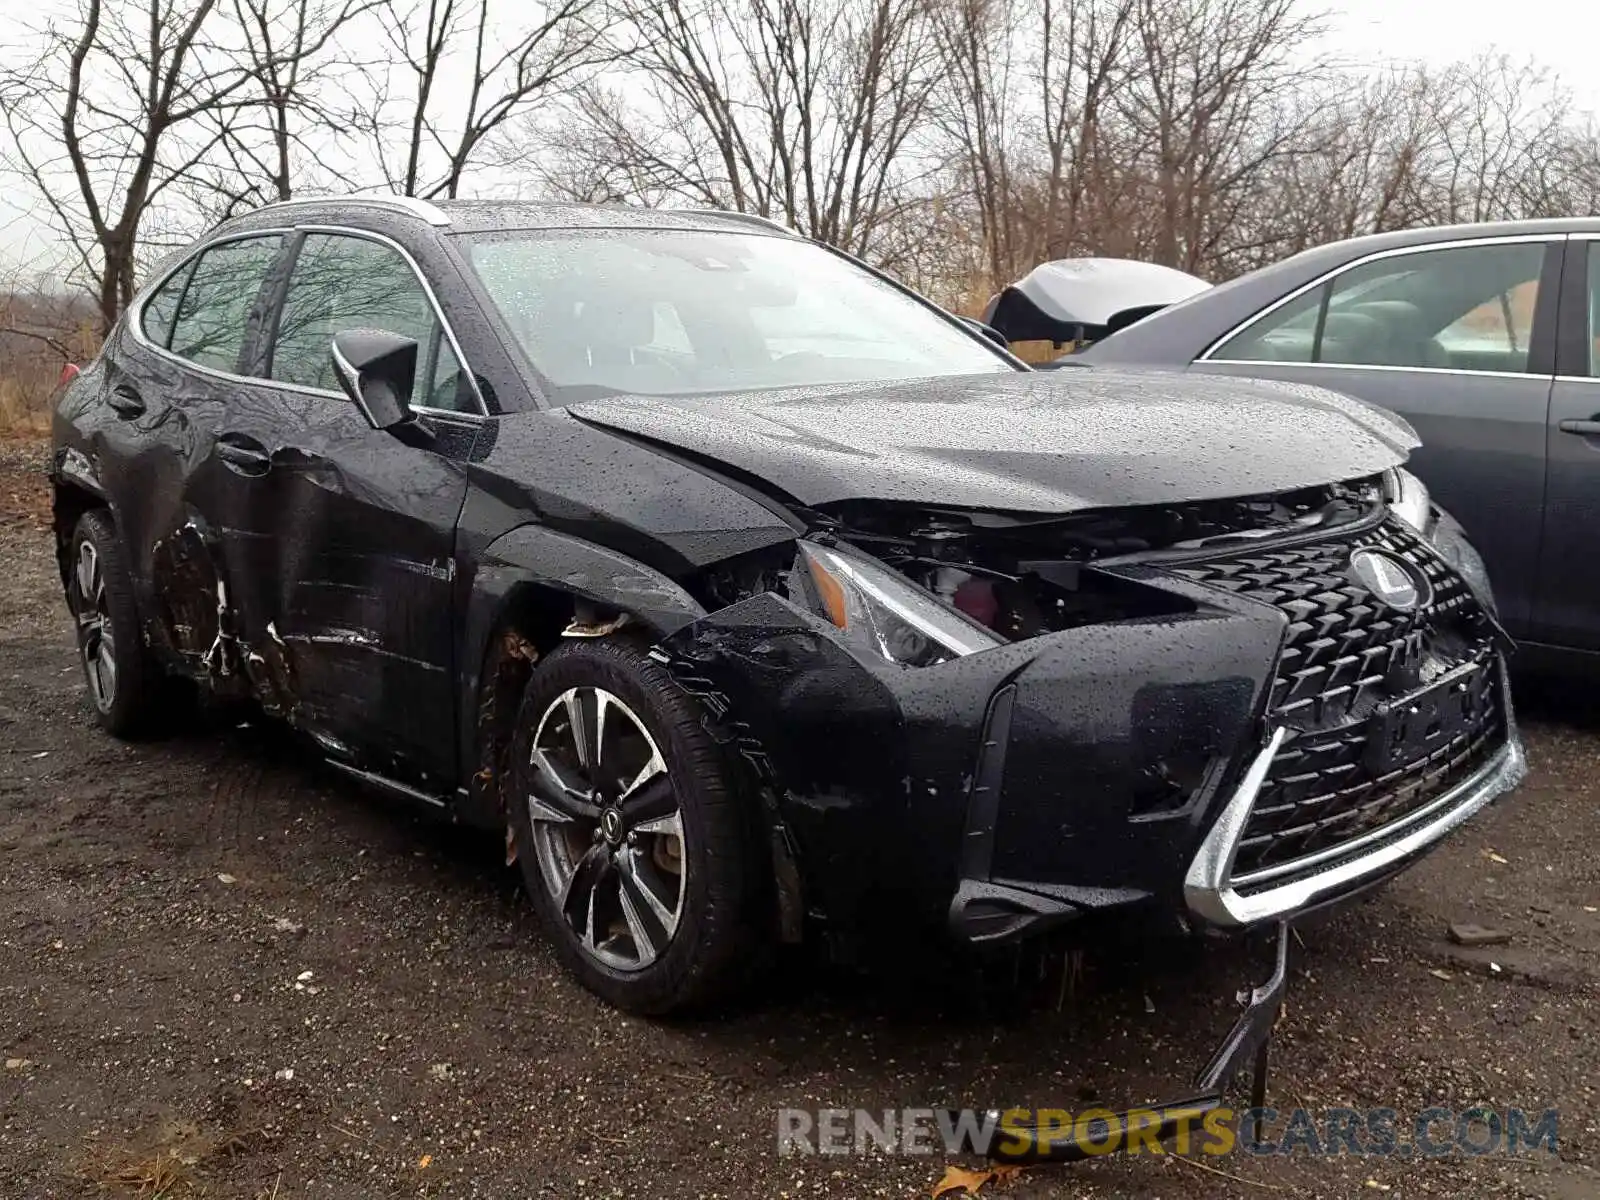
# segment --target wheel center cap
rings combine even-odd
[[[600,819],[600,829],[607,842],[614,846],[618,845],[622,842],[624,835],[624,827],[621,815],[617,809],[608,807],[601,812]]]

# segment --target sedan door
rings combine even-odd
[[[1514,635],[1532,635],[1545,492],[1546,434],[1554,372],[1555,320],[1564,241],[1545,237],[1513,237],[1448,245],[1411,247],[1370,256],[1285,298],[1224,339],[1192,367],[1196,371],[1304,381],[1333,389],[1397,412],[1413,425],[1423,443],[1409,463],[1440,503],[1462,522],[1486,559],[1504,621]]]
[[[231,478],[227,531],[231,574],[238,580],[247,663],[272,701],[335,755],[436,795],[453,791],[456,784],[455,531],[467,488],[463,469],[483,422],[476,393],[425,283],[400,247],[371,235],[321,231],[303,235],[260,360],[261,380],[228,412],[218,437]],[[412,337],[421,345],[413,400],[422,418],[419,428],[399,432],[376,431],[338,387],[331,363],[332,335],[349,328],[379,328]]]
[[[1600,651],[1600,557],[1595,554],[1595,532],[1600,529],[1600,240],[1575,236],[1569,243],[1566,267],[1563,277],[1557,376],[1552,393],[1547,433],[1549,466],[1543,543],[1541,552],[1533,640],[1560,646]]]

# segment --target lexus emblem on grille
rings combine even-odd
[[[1354,577],[1383,604],[1396,611],[1409,612],[1420,608],[1431,598],[1427,581],[1397,557],[1382,551],[1363,549],[1351,554],[1350,565]]]

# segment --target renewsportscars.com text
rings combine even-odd
[[[1026,1157],[1054,1141],[1075,1141],[1091,1154],[1133,1153],[1223,1156],[1228,1154],[1401,1157],[1541,1153],[1557,1153],[1559,1110],[1493,1109],[1479,1106],[1458,1110],[1434,1106],[1409,1115],[1392,1108],[1265,1109],[1133,1109],[1125,1135],[1109,1110],[1011,1109],[998,1112],[912,1108],[897,1110],[779,1109],[776,1117],[779,1155],[843,1155],[880,1153],[905,1155],[968,1154],[1002,1159]],[[1172,1120],[1176,1134],[1163,1145],[1157,1131]],[[1258,1114],[1263,1122],[1259,1141],[1253,1135]]]

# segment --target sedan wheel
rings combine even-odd
[[[565,643],[540,661],[523,692],[506,791],[507,815],[525,885],[563,960],[584,985],[625,1011],[658,1014],[705,1006],[746,982],[763,962],[771,928],[772,873],[756,800],[739,786],[720,746],[708,732],[699,706],[644,649],[623,639]]]

